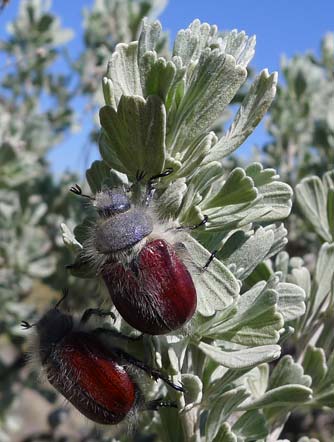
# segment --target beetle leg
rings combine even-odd
[[[137,367],[144,371],[151,377],[156,381],[159,379],[163,380],[164,382],[176,390],[182,392],[184,392],[182,385],[178,385],[173,383],[168,377],[163,375],[160,371],[148,366],[143,362],[137,359],[131,355],[122,350],[117,348],[115,351],[120,357],[129,363],[136,366]]]
[[[218,251],[219,250],[216,250],[212,251],[210,256],[206,263],[203,267],[203,271],[207,269],[215,257]]]
[[[109,316],[113,319],[114,323],[116,321],[116,317],[114,313],[110,311],[100,309],[96,308],[92,308],[85,310],[85,311],[82,316],[80,322],[80,324],[85,324],[89,321],[92,316],[105,317]]]
[[[204,215],[204,217],[202,221],[195,225],[189,226],[180,226],[175,229],[177,230],[194,230],[204,225],[208,222],[209,217],[206,215]]]
[[[160,178],[166,177],[172,173],[173,173],[173,169],[171,168],[167,168],[167,169],[162,172],[162,173],[155,175],[151,177],[150,178],[147,183],[145,201],[145,205],[148,206],[152,199],[154,194],[156,181]]]

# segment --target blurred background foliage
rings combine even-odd
[[[21,1],[18,16],[10,25],[8,39],[0,42],[0,221],[0,442],[56,441],[103,441],[109,438],[75,416],[70,416],[52,390],[42,385],[36,385],[31,369],[25,365],[24,353],[27,349],[27,343],[18,325],[22,319],[28,319],[43,311],[66,285],[74,294],[68,307],[75,310],[87,293],[94,293],[94,282],[71,277],[64,267],[72,260],[62,241],[59,225],[64,222],[72,228],[83,220],[82,203],[68,193],[69,186],[82,179],[68,172],[57,178],[52,175],[46,156],[79,122],[73,102],[75,98],[85,96],[89,105],[87,109],[94,118],[103,101],[101,82],[111,53],[119,42],[128,42],[137,38],[143,17],[155,18],[165,6],[163,0],[95,0],[92,8],[84,10],[84,49],[77,59],[70,59],[63,48],[74,33],[62,27],[60,18],[55,16],[42,0]],[[291,354],[305,364],[316,356],[325,360],[333,351],[333,299],[321,301],[329,303],[325,314],[312,302],[322,276],[319,263],[330,259],[327,243],[332,244],[334,240],[334,216],[333,175],[327,172],[334,167],[334,34],[328,34],[323,38],[319,57],[313,54],[297,55],[288,60],[282,60],[280,81],[276,98],[269,112],[267,128],[271,140],[253,155],[265,166],[275,168],[283,181],[290,184],[297,193],[292,214],[286,223],[289,237],[287,252],[280,253],[274,262],[267,260],[250,275],[256,280],[256,272],[284,271],[286,280],[304,284],[309,291],[308,310],[295,326],[296,333],[283,344],[284,354]],[[325,442],[333,440],[333,414],[321,411],[322,405],[321,400],[292,415],[285,428],[285,436],[294,441],[306,434]],[[299,349],[310,340],[310,332],[313,336],[312,345],[324,349],[318,354],[299,355]],[[163,34],[158,49],[161,54],[168,53],[168,35]],[[60,59],[68,65],[67,74],[61,74],[55,68]],[[233,157],[224,167],[243,164],[241,158]],[[247,89],[247,82],[234,101],[240,103]],[[155,439],[137,435],[135,441],[151,441]],[[227,113],[220,123],[221,130],[232,113]],[[90,138],[95,140],[98,132],[93,128]],[[3,2],[3,15],[10,3]]]

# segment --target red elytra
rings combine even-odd
[[[185,265],[177,255],[173,247],[164,240],[158,239],[148,243],[139,253],[137,257],[131,262],[127,269],[120,263],[107,264],[102,273],[105,282],[113,302],[115,306],[127,323],[144,333],[155,335],[164,334],[179,328],[192,318],[196,308],[197,302],[196,290],[191,276]]]
[[[140,391],[123,366],[119,363],[116,355],[111,351],[102,345],[99,339],[90,333],[79,331],[73,331],[65,336],[55,347],[48,357],[45,366],[47,377],[50,383],[85,416],[97,423],[111,425],[116,424],[122,421],[140,398]]]

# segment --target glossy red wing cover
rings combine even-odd
[[[52,361],[48,363],[47,372],[50,383],[66,397],[82,414],[96,422],[103,424],[113,424],[121,422],[134,405],[136,396],[136,385],[122,366],[118,364],[111,351],[103,346],[97,337],[85,332],[71,332],[58,345]]]
[[[187,322],[194,314],[197,302],[196,291],[193,281],[189,272],[170,244],[160,239],[149,243],[142,249],[133,265],[134,270],[124,268],[122,264],[113,264],[106,267],[103,276],[114,304],[125,320],[131,325],[144,333],[155,334],[163,334],[179,328]]]

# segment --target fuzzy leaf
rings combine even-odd
[[[267,70],[263,70],[256,78],[244,99],[233,121],[231,126],[227,132],[218,142],[214,147],[205,161],[217,161],[221,160],[239,147],[248,137],[254,130],[261,120],[271,104],[276,93],[277,77],[277,73],[269,74]]]
[[[266,437],[268,433],[268,429],[266,423],[265,417],[260,412],[256,410],[252,410],[245,413],[240,417],[232,427],[232,430],[239,439],[240,438],[246,442],[255,440]]]
[[[229,424],[225,422],[226,423],[223,423],[218,432],[217,435],[213,441],[214,442],[237,442],[237,438],[232,432]],[[210,442],[209,440],[206,442]]]
[[[183,198],[187,191],[187,186],[184,178],[179,178],[171,183],[164,193],[160,196],[157,202],[157,209],[162,218],[177,218],[182,202]]]
[[[123,95],[128,96],[134,95],[135,96],[142,96],[142,90],[140,80],[139,70],[137,60],[137,56],[138,42],[132,42],[128,44],[121,43],[117,45],[115,50],[111,57],[108,67],[107,78],[111,79],[112,83],[113,91],[117,105]]]
[[[202,335],[214,339],[220,339],[247,346],[256,346],[276,343],[279,338],[279,331],[283,325],[283,321],[281,316],[276,310],[277,292],[267,289],[265,283],[260,283],[244,294],[240,297],[236,306],[238,312],[233,316],[219,321],[219,317],[215,323],[215,318],[207,324],[207,329],[201,330]]]
[[[278,311],[282,314],[285,321],[290,321],[296,319],[301,316],[305,313],[305,293],[303,289],[297,285],[289,283],[280,283],[275,287],[279,295],[278,300]]]
[[[314,281],[316,290],[312,298],[312,302],[313,312],[315,313],[326,297],[329,293],[331,288],[332,281],[334,273],[334,244],[330,244],[324,243],[319,251]]]
[[[69,248],[73,253],[77,253],[82,249],[82,245],[76,239],[73,233],[65,223],[61,223],[60,228],[61,228],[62,236],[65,246]]]
[[[238,369],[252,367],[265,362],[269,362],[279,357],[281,349],[278,345],[267,345],[250,348],[246,348],[242,350],[230,351],[224,351],[215,346],[210,345],[203,342],[200,342],[198,346],[207,356],[219,364],[227,368]]]
[[[203,394],[202,393],[203,386],[202,382],[198,376],[191,374],[182,374],[181,379],[182,384],[185,390],[185,398],[186,406],[180,412],[186,412],[190,410],[195,406],[201,403]]]
[[[231,414],[249,395],[244,387],[238,387],[223,394],[215,400],[213,404],[210,404],[209,414],[206,423],[206,437],[208,441],[214,440],[219,431],[219,430],[222,425]]]
[[[228,266],[232,264],[236,265],[237,270],[235,274],[238,278],[242,280],[248,277],[258,264],[260,264],[267,256],[272,246],[274,239],[274,232],[260,227],[256,231],[252,236],[249,231],[247,235],[240,231],[231,236],[223,248],[223,263]],[[232,244],[230,243],[233,241],[233,247],[234,251],[226,258],[226,246],[231,248]]]
[[[319,177],[311,176],[303,179],[296,187],[296,198],[300,208],[305,217],[311,224],[316,233],[325,241],[331,242],[332,240],[329,230],[326,208],[326,194],[322,182]]]
[[[127,175],[134,178],[138,171],[148,171],[152,176],[161,172],[164,166],[165,156],[165,130],[166,118],[164,105],[158,97],[153,96],[149,97],[146,101],[142,98],[137,96],[123,96],[120,100],[119,105],[116,112],[111,106],[104,106],[100,111],[100,116],[101,124],[104,129],[107,136],[108,143],[100,144],[100,151],[103,158],[110,168],[114,168]],[[113,164],[108,151],[113,151],[113,156],[117,156],[119,163]]]
[[[202,270],[211,255],[211,254],[194,239],[188,236],[184,243],[188,253],[192,261],[192,265],[195,269],[192,275],[197,291],[198,298],[197,309],[200,314],[204,316],[210,316],[214,314],[216,310],[222,310],[234,303],[238,296],[240,289],[238,282],[230,271],[218,260],[214,259],[206,270]]]
[[[175,125],[171,127],[169,139],[172,139],[172,146],[177,146],[180,151],[186,148],[194,140],[205,131],[209,130],[222,113],[225,108],[230,102],[246,78],[248,72],[243,68],[236,65],[235,60],[232,56],[223,54],[217,49],[212,49],[206,48],[202,52],[198,62],[195,67],[188,82],[186,91],[178,107],[174,117]]]
[[[298,385],[288,384],[268,391],[260,398],[239,408],[242,410],[255,410],[260,408],[283,407],[287,409],[291,409],[300,404],[309,401],[312,397],[312,390],[309,388],[302,385]]]
[[[102,161],[94,161],[91,166],[86,172],[86,176],[87,180],[92,192],[94,194],[101,190],[104,180],[110,176],[110,168]]]
[[[303,367],[299,364],[294,362],[291,356],[287,355],[282,358],[276,366],[272,373],[270,378],[269,383],[268,389],[271,390],[284,385],[291,384],[300,384],[308,387],[312,384],[312,380],[309,375],[304,375]]]
[[[327,370],[326,359],[324,351],[322,348],[317,348],[310,345],[306,350],[303,362],[304,372],[312,378],[312,386],[313,390],[317,391],[318,386],[325,377]]]
[[[236,204],[240,204],[249,202],[254,200],[257,196],[257,192],[254,186],[253,180],[247,176],[243,169],[238,167],[233,170],[228,176],[221,189],[215,194],[214,198],[209,199],[202,207],[205,210],[214,207],[221,207]]]

